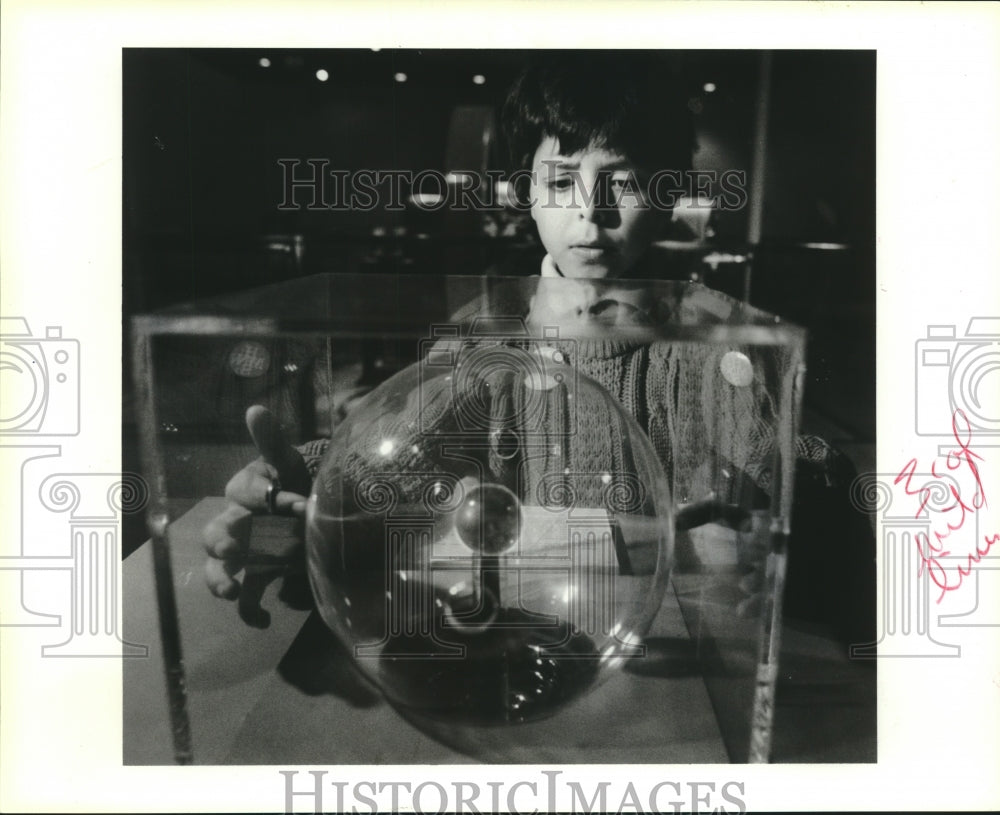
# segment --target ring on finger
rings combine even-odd
[[[276,478],[271,478],[266,491],[265,500],[268,513],[273,515],[277,514],[277,495],[282,489],[280,481]]]

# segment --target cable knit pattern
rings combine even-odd
[[[772,487],[775,441],[784,434],[774,395],[790,385],[777,377],[791,365],[776,358],[775,348],[727,348],[689,342],[656,342],[651,345],[606,341],[556,341],[552,345],[566,363],[597,382],[604,390],[578,391],[569,412],[565,384],[546,390],[540,412],[527,403],[539,396],[502,364],[495,375],[486,375],[473,390],[455,392],[451,379],[441,377],[424,382],[420,393],[393,394],[393,382],[379,387],[363,405],[352,433],[344,466],[346,478],[358,483],[374,473],[393,474],[399,501],[418,502],[429,475],[476,476],[480,471],[541,504],[565,503],[567,495],[587,505],[604,505],[609,488],[603,474],[611,475],[613,486],[625,488],[637,472],[620,414],[608,397],[616,399],[647,433],[680,503],[710,496],[744,505],[754,497],[745,491],[767,495]],[[466,444],[465,461],[455,458],[445,471],[434,448],[434,438],[457,440],[473,407],[490,416],[479,437]],[[723,354],[737,349],[752,361],[754,380],[744,387],[733,385],[720,373]],[[526,346],[521,340],[448,340],[465,353],[508,346],[513,355]],[[799,452],[830,451],[827,445],[801,443]],[[393,448],[387,452],[384,441],[391,438]],[[529,417],[522,426],[513,417]]]
[[[677,503],[709,497],[740,504],[761,503],[775,488],[775,465],[796,455],[832,462],[832,448],[818,440],[800,439],[791,444],[791,410],[780,411],[777,400],[791,393],[797,367],[788,349],[776,346],[725,347],[715,344],[679,341],[642,342],[618,337],[574,340],[554,339],[547,343],[563,362],[596,381],[646,432],[666,472]],[[620,417],[604,397],[577,401],[567,414],[565,386],[550,389],[535,429],[515,426],[510,417],[530,414],[526,400],[539,399],[501,363],[498,374],[484,376],[476,389],[464,392],[443,379],[422,383],[422,393],[390,394],[383,384],[361,405],[344,464],[347,477],[358,481],[374,471],[396,473],[402,500],[415,500],[420,480],[442,468],[437,456],[426,456],[426,434],[457,439],[461,419],[473,405],[490,416],[477,444],[467,445],[468,461],[448,461],[458,478],[482,471],[524,494],[545,489],[572,490],[580,501],[600,502],[608,490],[600,474],[624,478],[636,472]],[[442,340],[434,349],[458,355],[505,347],[515,354],[540,347],[538,338],[466,335]],[[741,357],[751,373],[746,382],[732,383],[723,373],[723,360],[730,351]],[[523,316],[523,299],[506,304],[494,291],[489,310],[492,315]],[[466,328],[487,311],[479,300],[460,310],[453,321]],[[577,474],[557,485],[553,475],[567,470]],[[387,455],[382,442],[392,438],[394,450]],[[538,438],[557,440],[558,444],[537,445]]]
[[[301,445],[297,448],[303,457],[310,476],[315,479],[323,458],[329,446],[329,439],[319,439],[313,440]]]

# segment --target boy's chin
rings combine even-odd
[[[603,264],[593,264],[565,263],[563,264],[558,264],[558,269],[563,277],[575,279],[599,279],[614,278],[620,276],[618,268]]]

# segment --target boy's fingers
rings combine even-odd
[[[232,502],[225,510],[206,524],[203,530],[203,544],[208,555],[205,566],[205,579],[212,594],[223,599],[232,600],[240,595],[240,583],[233,577],[243,568],[249,545],[250,527],[252,515],[249,509]]]
[[[233,600],[239,596],[241,587],[239,582],[234,579],[234,575],[241,569],[235,562],[211,558],[206,559],[205,570],[206,581],[212,594],[222,599]]]
[[[266,463],[262,459],[258,459],[245,467],[231,478],[225,487],[225,496],[231,502],[252,510],[262,511],[267,508],[264,503],[266,490],[272,478],[278,478],[277,470],[271,465]]]
[[[262,514],[270,512],[268,501],[268,492],[274,481],[289,489],[279,489],[274,498],[274,508],[277,514],[288,514],[304,516],[306,497],[303,493],[294,489],[294,484],[286,484],[285,477],[274,465],[266,463],[263,459],[259,459],[246,467],[230,480],[226,487],[225,494],[229,501],[249,511]],[[305,481],[306,492],[309,487],[308,475],[302,460],[303,477],[292,481]]]
[[[281,425],[276,416],[263,406],[253,405],[246,411],[246,422],[249,433],[264,462],[273,466],[284,488],[300,494],[308,492],[311,482],[302,455],[287,440]]]
[[[279,514],[289,514],[304,518],[307,498],[306,497],[294,492],[283,490],[278,492],[275,498],[275,508]]]
[[[249,543],[252,513],[248,508],[232,502],[225,510],[207,523],[202,532],[202,540],[208,554],[213,557],[223,559],[232,559],[244,554]]]

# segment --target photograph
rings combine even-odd
[[[802,2],[360,2],[212,3],[8,0],[0,8],[0,677],[0,810],[24,812],[664,812],[997,810],[1000,700],[1000,524],[997,517],[1000,345],[996,187],[1000,186],[1000,10],[994,4]]]
[[[243,764],[873,762],[877,759],[876,664],[849,651],[875,642],[875,543],[871,518],[850,500],[853,481],[875,463],[875,51],[302,49],[124,49],[123,56],[123,343],[135,356],[123,379],[123,471],[144,473],[164,526],[151,540],[140,517],[124,532],[124,640],[148,643],[164,628],[163,650],[124,664],[124,763]]]

